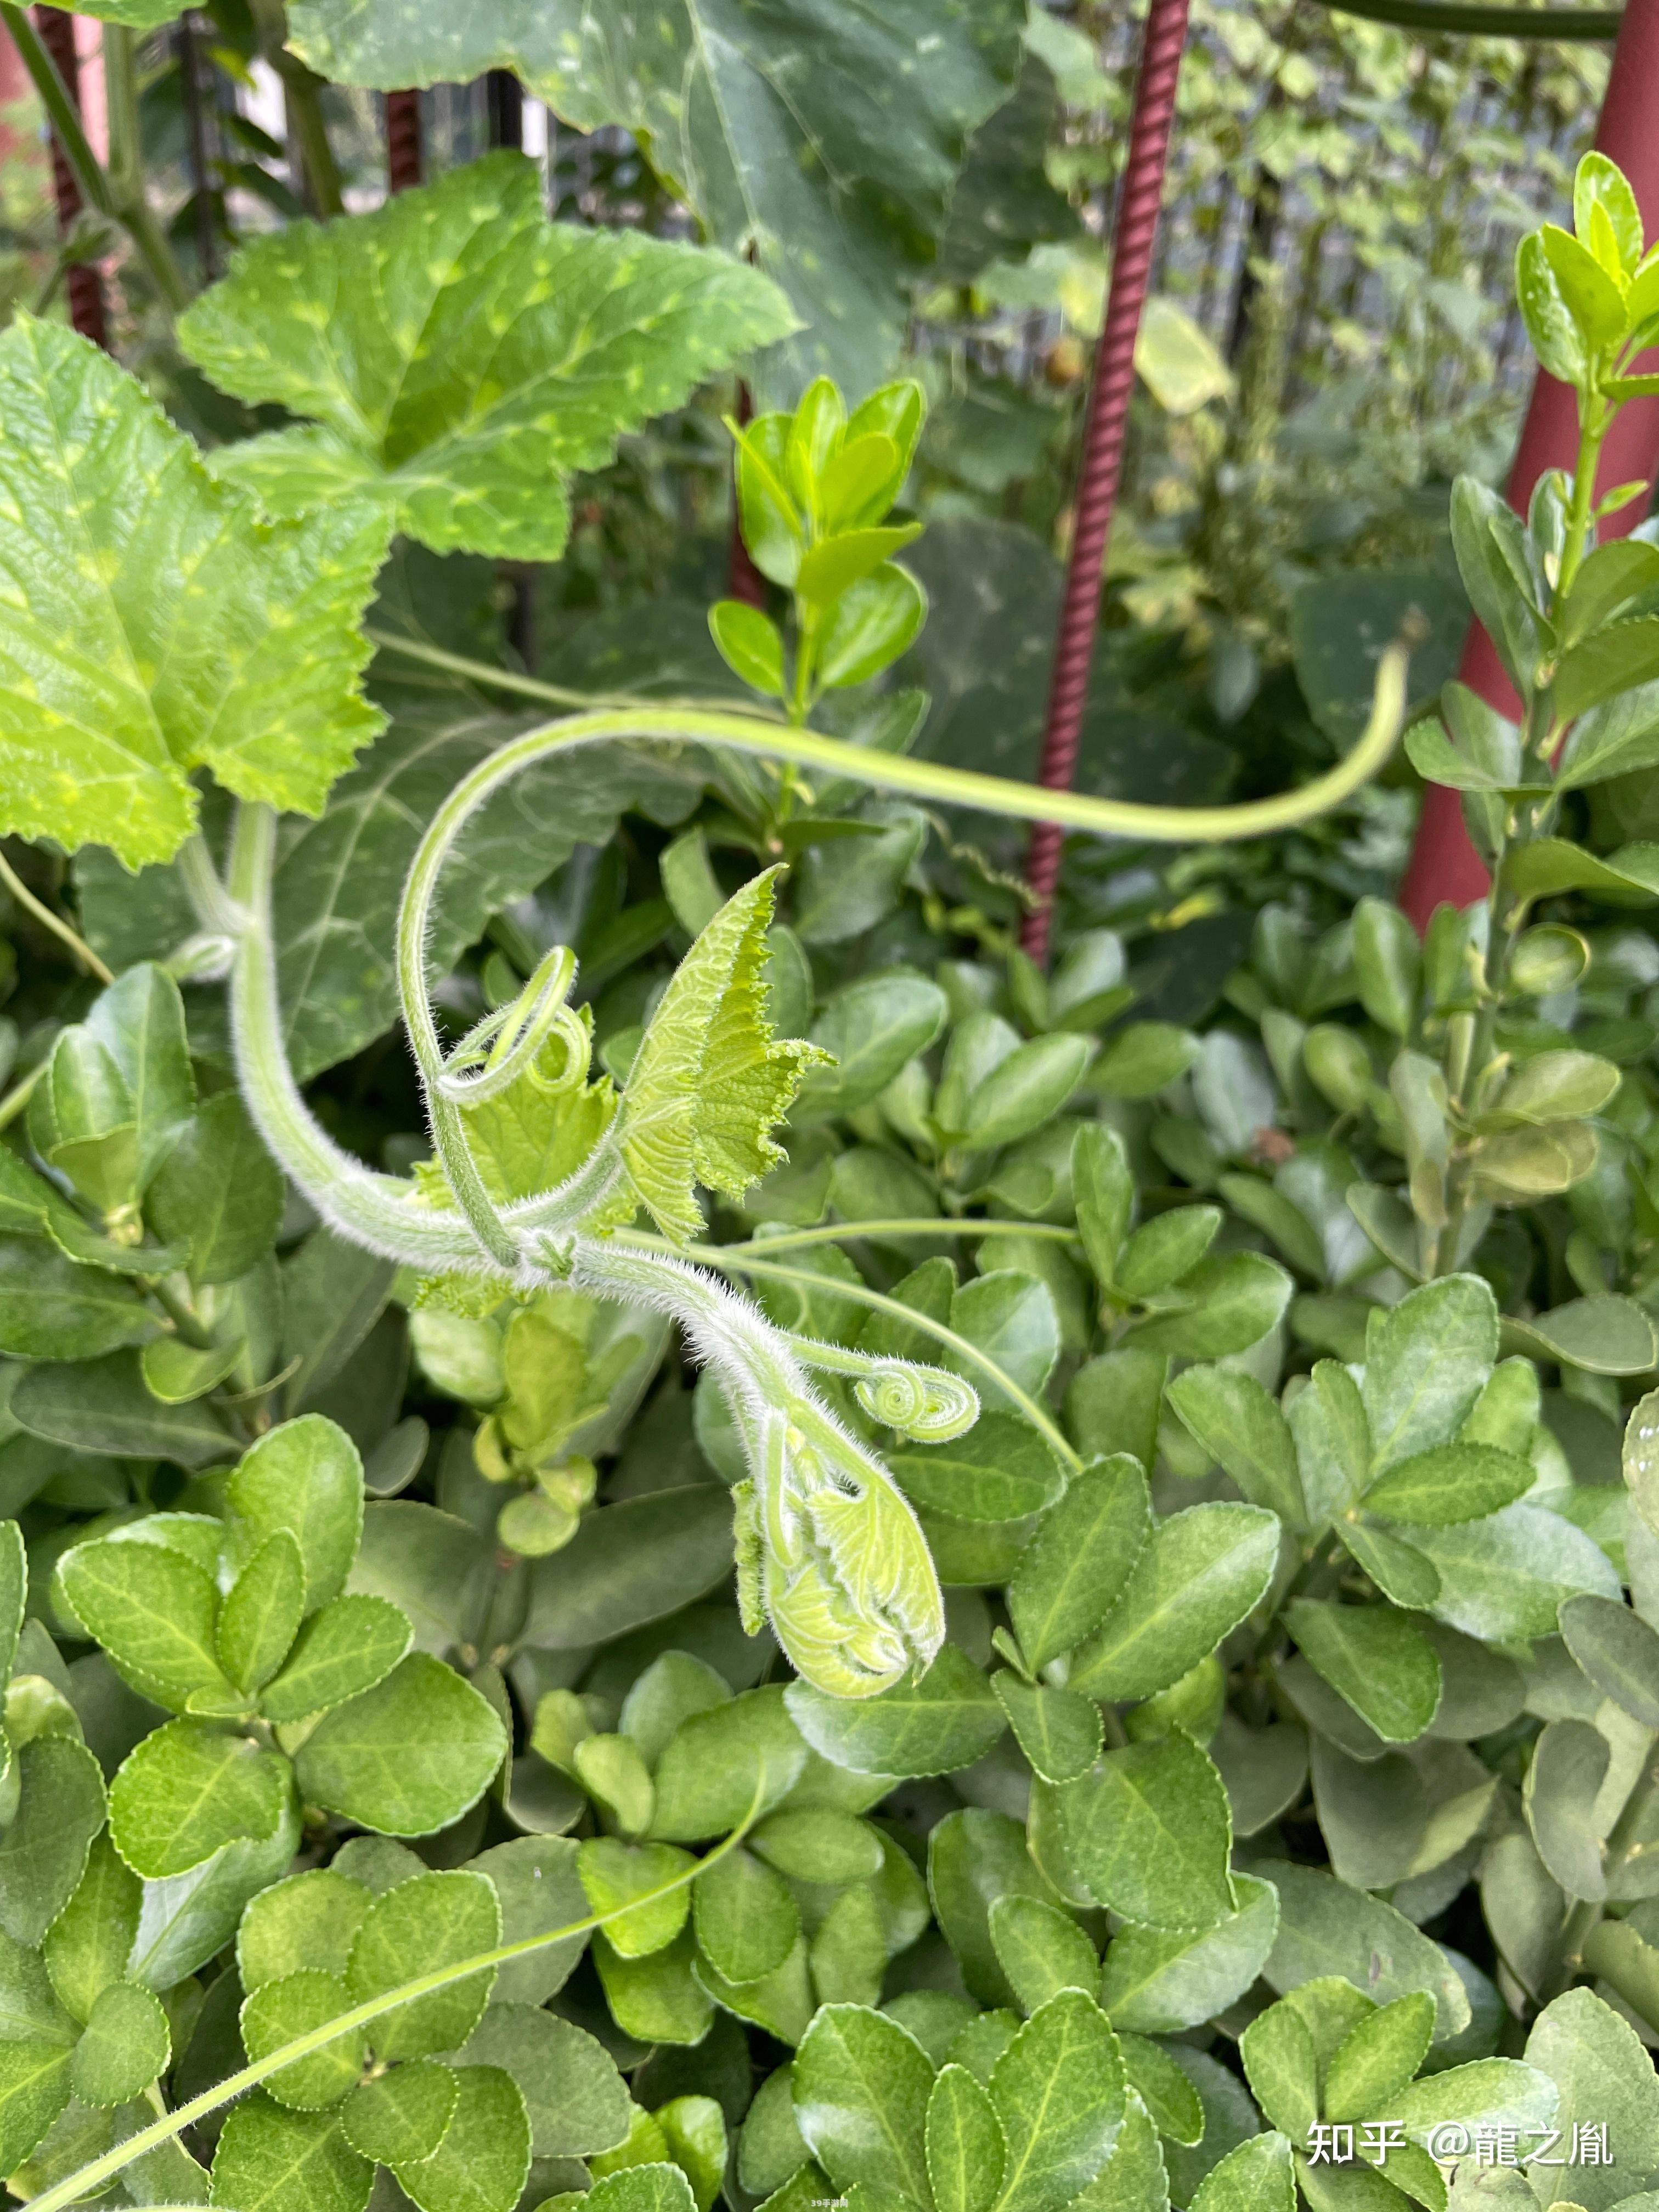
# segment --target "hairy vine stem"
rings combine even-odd
[[[1354,794],[1382,768],[1398,739],[1407,703],[1407,649],[1393,644],[1379,658],[1371,714],[1356,745],[1335,767],[1308,784],[1265,799],[1208,807],[1161,806],[1045,789],[1002,777],[861,747],[782,723],[757,709],[712,708],[671,702],[618,704],[571,715],[508,742],[455,787],[423,841],[406,894],[405,915],[423,877],[425,911],[438,870],[469,814],[501,784],[545,757],[578,745],[627,738],[716,744],[934,801],[1030,821],[1046,821],[1099,836],[1158,843],[1230,842],[1276,834],[1317,817]],[[568,704],[569,693],[447,653],[440,664],[483,685]],[[422,659],[434,659],[436,650],[386,636],[381,644]]]
[[[336,1146],[308,1109],[285,1055],[271,913],[276,817],[263,805],[239,808],[224,886],[198,840],[187,855],[183,878],[205,930],[230,939],[233,1034],[246,1100],[270,1148],[339,1235],[430,1276],[474,1274],[527,1293],[559,1283],[607,1300],[641,1304],[673,1318],[721,1383],[753,1474],[737,1498],[739,1567],[746,1619],[767,1615],[800,1673],[838,1695],[871,1696],[932,1662],[945,1632],[942,1594],[921,1527],[886,1467],[811,1386],[810,1367],[847,1369],[838,1348],[791,1336],[719,1278],[727,1272],[814,1288],[822,1279],[775,1258],[708,1245],[688,1249],[630,1231],[594,1232],[628,1183],[618,1121],[561,1186],[499,1203],[488,1188],[469,1139],[465,1109],[525,1071],[560,1026],[574,1071],[586,1036],[564,1006],[575,964],[562,950],[547,955],[514,1008],[477,1026],[447,1054],[431,1000],[425,957],[441,873],[474,815],[513,777],[575,746],[624,738],[727,748],[922,796],[1146,842],[1256,836],[1305,820],[1359,787],[1392,750],[1404,714],[1406,652],[1395,646],[1381,657],[1370,724],[1341,765],[1302,790],[1239,806],[1183,810],[1100,800],[871,751],[748,712],[670,702],[599,706],[512,738],[461,781],[441,805],[416,853],[398,913],[398,992],[451,1203],[431,1203],[424,1188],[374,1172]],[[961,1334],[860,1284],[847,1295],[928,1333],[952,1354],[955,1372],[902,1359],[873,1360],[856,1370],[854,1395],[877,1420],[921,1442],[943,1442],[972,1423],[979,1401],[961,1376],[977,1369],[1075,1473],[1082,1462],[1045,1407]]]

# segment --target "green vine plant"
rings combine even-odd
[[[873,682],[915,637],[921,586],[894,558],[915,533],[891,516],[921,429],[921,398],[904,381],[847,410],[834,386],[738,433],[738,501],[746,541],[788,625],[723,601],[710,619],[747,704],[599,703],[539,725],[489,752],[434,814],[415,855],[397,921],[398,1000],[420,1081],[434,1156],[402,1177],[350,1154],[305,1099],[284,1042],[271,902],[281,811],[313,811],[379,721],[359,680],[365,603],[394,530],[437,550],[555,558],[565,541],[567,473],[791,323],[782,296],[757,272],[702,249],[561,230],[510,155],[404,196],[375,216],[296,226],[249,249],[181,319],[181,343],[231,395],[296,418],[227,450],[210,466],[114,362],[62,330],[22,317],[0,339],[0,826],[131,866],[176,858],[198,933],[176,963],[196,978],[225,975],[239,1094],[195,1095],[172,976],[131,969],[64,1030],[26,1097],[30,1144],[51,1178],[0,1150],[0,1218],[102,1273],[125,1345],[163,1401],[186,1406],[233,1376],[225,1348],[179,1291],[187,1261],[199,1297],[241,1266],[206,1267],[202,1176],[246,1177],[280,1207],[275,1163],[341,1238],[420,1279],[417,1315],[466,1322],[504,1293],[620,1304],[681,1332],[718,1382],[743,1464],[736,1549],[744,1626],[770,1626],[800,1680],[711,1705],[683,1667],[629,1733],[596,1730],[582,1699],[550,1688],[535,1716],[535,1748],[608,1820],[579,1847],[585,1913],[553,1911],[555,1885],[526,1837],[473,1867],[423,1869],[395,1838],[443,1831],[511,1758],[500,1705],[422,1650],[399,1607],[347,1587],[362,1530],[362,1468],[332,1422],[269,1424],[268,1382],[197,1462],[211,1510],[153,1512],[70,1543],[51,1563],[52,1602],[171,1719],[130,1750],[105,1797],[35,1627],[20,1532],[3,1551],[9,1810],[78,1802],[88,1845],[65,1894],[31,1894],[26,1935],[7,1929],[26,2065],[8,2077],[4,2148],[38,2212],[83,2202],[120,2175],[184,2191],[202,2181],[178,2137],[246,2097],[218,2137],[212,2201],[272,2204],[305,2168],[299,2202],[361,2204],[388,2166],[422,2212],[512,2204],[530,2160],[532,2067],[485,2012],[490,1978],[588,1932],[618,2018],[694,1913],[708,1973],[743,2016],[798,2043],[793,2106],[760,2162],[805,2203],[825,2182],[930,2212],[982,2201],[933,2179],[935,2142],[1000,2146],[986,2203],[1054,2207],[1204,2130],[1181,2069],[1134,2025],[1189,2028],[1243,1996],[1275,1941],[1273,1885],[1231,1863],[1236,1814],[1204,1747],[1221,1701],[1218,1642],[1255,1617],[1257,1666],[1346,1703],[1366,1727],[1362,1747],[1411,1744],[1437,1711],[1442,1662],[1414,1619],[1533,1480],[1536,1395],[1501,1361],[1491,1285],[1467,1273],[1484,1207],[1571,1185],[1604,1095],[1591,1055],[1497,1049],[1510,995],[1565,972],[1571,933],[1528,931],[1529,902],[1565,887],[1659,891],[1650,848],[1600,860],[1559,834],[1563,800],[1596,775],[1659,759],[1629,688],[1659,674],[1659,551],[1650,534],[1595,546],[1595,464],[1613,410],[1647,387],[1628,362],[1659,327],[1659,252],[1646,253],[1627,185],[1593,157],[1579,174],[1576,237],[1547,228],[1522,249],[1521,296],[1540,351],[1582,394],[1585,443],[1574,476],[1551,480],[1524,526],[1478,486],[1460,487],[1459,549],[1474,595],[1528,704],[1516,732],[1455,689],[1412,757],[1426,774],[1462,783],[1495,866],[1486,915],[1439,917],[1422,955],[1382,924],[1364,1003],[1405,1041],[1384,1089],[1368,1048],[1279,1025],[1276,1052],[1407,1165],[1403,1204],[1379,1180],[1348,1199],[1352,1217],[1407,1279],[1283,1409],[1241,1369],[1289,1286],[1260,1254],[1211,1257],[1220,1209],[1178,1206],[1140,1224],[1121,1137],[1091,1124],[1072,1140],[1077,1226],[1109,1348],[1097,1364],[1104,1414],[1156,1429],[1170,1351],[1190,1365],[1169,1392],[1205,1463],[1224,1468],[1247,1502],[1206,1504],[1156,1522],[1151,1447],[1086,1458],[1010,1376],[945,1322],[867,1289],[863,1302],[904,1329],[881,1352],[787,1328],[720,1275],[813,1281],[780,1237],[757,1252],[706,1245],[699,1189],[737,1200],[781,1158],[775,1130],[830,1066],[769,1020],[769,924],[795,811],[827,781],[1155,843],[1258,836],[1314,818],[1386,760],[1406,716],[1405,652],[1380,658],[1369,726],[1328,774],[1279,798],[1237,806],[1162,808],[1042,791],[915,758],[901,704],[863,744],[807,727],[834,692]],[[596,1076],[570,948],[452,1042],[434,1003],[428,951],[444,873],[483,809],[536,764],[620,739],[739,765],[731,786],[764,865],[704,923],[640,1033]],[[771,1963],[741,1955],[812,1754],[854,1778],[809,1811],[853,1863],[881,1867],[861,1812],[901,1773],[965,1767],[1011,1726],[1032,1771],[1030,1855],[1044,1895],[980,1908],[978,1986],[1018,1996],[976,2063],[935,2068],[915,2036],[867,2004],[746,1996],[799,1937],[793,1907]],[[1219,2161],[1193,2203],[1291,2207],[1293,2175],[1316,2204],[1307,2137],[1322,2112],[1413,2131],[1401,2187],[1439,2212],[1444,2182],[1418,2139],[1449,2113],[1549,2118],[1554,2082],[1538,2064],[1488,2057],[1417,2081],[1436,2019],[1449,2046],[1470,2019],[1463,1983],[1379,1899],[1362,1942],[1374,1996],[1346,1968],[1300,1984],[1244,2030],[1242,2051],[1270,2129]],[[1054,1438],[1054,1509],[1011,1582],[994,1681],[953,1701],[940,1580],[910,1498],[869,1435],[919,1447],[911,1459],[993,1433],[981,1466],[1020,1474],[984,1397],[1009,1398]],[[896,1103],[945,1163],[1036,1127],[1073,1087],[1115,985],[1091,949],[1018,978],[1046,1032],[1024,1046],[984,1012],[963,1021],[936,1087]],[[573,1534],[586,1495],[574,1417],[561,1426],[490,1382],[478,1469],[531,1501],[508,1528],[550,1549]],[[167,2111],[155,2086],[173,2025],[157,1995],[236,1942],[246,2063]],[[1614,1698],[1633,1696],[1603,1613],[1640,1630],[1606,1558],[1585,1538],[1508,1641],[1567,1632],[1589,1674]],[[1136,1971],[1052,1898],[1174,1956],[1195,1929],[1237,1936],[1243,1977],[1194,2014],[1135,2006]],[[428,375],[367,344],[319,355],[319,307],[373,316],[366,270],[392,264],[429,288]],[[1595,1965],[1638,2005],[1651,2001],[1645,1940],[1602,1927],[1592,1885],[1535,1980],[1547,1996]],[[702,2172],[696,2118],[670,2100],[627,2160],[683,2212]],[[155,2115],[79,2162],[27,2165],[74,2086],[88,2106]],[[1052,2187],[1031,2081],[1068,2067],[1077,2106]],[[366,1832],[282,1880],[311,1814]],[[903,1734],[934,1684],[952,1748],[908,1750]],[[493,270],[527,302],[510,331],[478,332]],[[1197,1643],[1163,1620],[1169,1590],[1208,1588]],[[1258,1829],[1295,1799],[1304,1771],[1263,1774]],[[1642,1850],[1647,1784],[1596,1862]],[[900,2087],[880,2166],[861,2098]],[[204,769],[234,803],[223,847],[203,827]],[[129,1978],[135,1930],[172,1946],[147,1978]],[[1552,1870],[1571,1856],[1565,1811],[1539,1838]],[[516,1981],[504,2009],[535,2010],[556,1984]],[[706,2008],[683,1954],[665,1986]],[[1332,1880],[1275,1865],[1280,1894]],[[896,1220],[903,1232],[951,1234],[962,1223]]]
[[[745,537],[763,570],[789,588],[795,665],[786,683],[783,641],[767,617],[723,601],[712,617],[716,641],[739,676],[779,701],[790,719],[752,708],[620,706],[578,714],[510,741],[465,777],[438,810],[415,855],[397,931],[398,996],[436,1150],[432,1172],[406,1183],[370,1172],[319,1128],[285,1060],[270,910],[276,806],[313,806],[375,720],[353,680],[368,654],[356,623],[393,525],[439,546],[548,556],[563,535],[564,498],[545,474],[603,453],[588,362],[571,423],[528,414],[547,374],[534,351],[567,342],[561,294],[524,318],[521,384],[479,428],[470,386],[469,268],[492,272],[501,257],[605,287],[617,328],[632,318],[634,390],[660,404],[738,347],[787,323],[774,287],[720,255],[560,229],[540,215],[532,169],[495,155],[367,219],[304,226],[249,247],[179,325],[198,363],[235,397],[281,401],[316,426],[261,434],[221,455],[211,477],[131,379],[72,335],[24,318],[0,343],[16,466],[48,476],[25,529],[68,495],[113,571],[122,619],[149,632],[163,672],[148,684],[124,637],[111,678],[89,669],[94,617],[79,594],[57,605],[43,587],[59,525],[32,549],[43,588],[7,619],[33,641],[57,620],[79,649],[57,653],[33,726],[8,740],[8,825],[74,845],[106,837],[129,863],[180,854],[204,934],[200,959],[227,961],[238,1073],[266,1145],[326,1223],[437,1285],[461,1278],[528,1291],[560,1284],[672,1316],[720,1380],[751,1471],[738,1501],[738,1551],[747,1620],[769,1620],[806,1679],[840,1696],[871,1696],[927,1667],[944,1634],[940,1589],[915,1515],[877,1455],[833,1415],[809,1370],[851,1371],[855,1397],[879,1427],[921,1443],[944,1442],[972,1424],[978,1398],[963,1381],[912,1360],[866,1358],[776,1330],[748,1299],[677,1255],[702,1226],[698,1185],[734,1199],[781,1158],[771,1133],[821,1054],[771,1034],[764,973],[775,872],[763,872],[705,927],[641,1039],[622,1094],[590,1077],[587,1030],[568,1003],[576,963],[563,946],[551,949],[514,1000],[446,1051],[422,959],[441,872],[480,809],[523,771],[573,747],[629,738],[734,752],[786,768],[1155,842],[1261,835],[1312,817],[1364,784],[1396,738],[1404,699],[1403,655],[1385,655],[1370,727],[1328,775],[1283,799],[1184,811],[1049,793],[819,735],[799,726],[824,692],[870,682],[911,642],[923,615],[920,586],[893,560],[917,526],[885,521],[907,476],[924,413],[919,386],[885,386],[848,416],[827,380],[740,434],[738,500]],[[453,388],[410,398],[387,363],[313,361],[311,307],[379,258],[402,267],[441,244],[461,280],[443,295]],[[547,1129],[562,1178],[546,1187],[508,1188],[487,1157],[490,1115],[533,1114]],[[238,799],[225,875],[191,827],[198,802],[186,772],[206,766]],[[87,506],[77,472],[101,469],[107,441],[139,496],[133,516],[106,519]],[[100,734],[77,741],[76,792],[66,793],[59,750],[65,721]],[[492,468],[506,474],[486,506],[471,486]],[[125,1127],[114,1090],[88,1111]],[[42,1127],[47,1156],[81,1139]],[[664,1241],[633,1233],[642,1206]]]

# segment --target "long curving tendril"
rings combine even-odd
[[[474,1273],[529,1291],[558,1279],[603,1298],[642,1303],[674,1317],[722,1384],[753,1473],[747,1525],[759,1538],[758,1593],[786,1650],[806,1678],[841,1696],[870,1696],[931,1661],[944,1634],[942,1597],[920,1524],[885,1467],[835,1415],[807,1380],[806,1365],[852,1373],[858,1401],[870,1418],[924,1442],[958,1436],[978,1414],[978,1396],[958,1374],[791,1338],[706,1268],[807,1286],[819,1279],[768,1255],[715,1247],[686,1251],[644,1235],[590,1229],[625,1176],[614,1130],[558,1188],[499,1205],[487,1189],[469,1140],[465,1110],[535,1071],[556,1034],[567,1048],[562,1069],[541,1079],[554,1090],[586,1077],[587,1033],[568,1006],[575,963],[562,947],[549,954],[511,1006],[489,1016],[446,1054],[424,971],[433,907],[443,869],[475,813],[514,777],[568,749],[623,738],[729,748],[924,797],[1124,838],[1164,842],[1260,836],[1310,818],[1358,788],[1392,750],[1404,715],[1406,657],[1397,646],[1381,656],[1370,724],[1340,766],[1301,790],[1240,805],[1188,810],[1096,799],[872,751],[737,709],[628,702],[567,716],[508,742],[454,787],[418,847],[398,913],[397,959],[399,1000],[453,1206],[427,1204],[411,1184],[374,1173],[337,1147],[312,1116],[285,1059],[270,911],[276,823],[268,808],[243,806],[233,837],[229,885],[222,896],[198,851],[186,875],[205,926],[235,933],[231,1000],[238,1062],[251,1110],[273,1151],[340,1235],[432,1274]],[[1082,1463],[1044,1407],[964,1337],[867,1287],[844,1285],[847,1296],[926,1332],[1013,1403],[1073,1472]]]

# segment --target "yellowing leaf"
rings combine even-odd
[[[664,1231],[684,1241],[697,1235],[704,1225],[694,1188],[696,1182],[736,1199],[785,1157],[769,1133],[789,1109],[805,1070],[827,1056],[801,1040],[775,1040],[767,1020],[766,940],[778,871],[773,868],[753,879],[729,900],[697,939],[667,988],[634,1061],[623,1103],[621,1138],[623,1163],[641,1200]]]
[[[356,627],[386,550],[389,519],[359,502],[338,501],[300,522],[263,523],[246,495],[211,478],[191,440],[173,428],[142,387],[99,349],[70,331],[19,313],[0,345],[0,830],[65,844],[106,843],[131,867],[169,858],[194,829],[198,805],[188,771],[204,765],[237,795],[315,814],[332,782],[384,722],[356,684],[370,652]]]
[[[1180,416],[1192,414],[1212,399],[1227,397],[1233,388],[1233,378],[1208,335],[1188,313],[1170,299],[1158,297],[1146,303],[1135,346],[1134,368],[1165,412]]]

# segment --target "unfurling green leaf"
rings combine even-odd
[[[738,1198],[784,1156],[769,1134],[796,1095],[804,1071],[824,1056],[801,1041],[774,1039],[766,1017],[766,940],[778,872],[769,869],[735,894],[698,939],[665,992],[633,1063],[623,1106],[620,1146],[628,1172],[642,1200],[664,1231],[684,1241],[703,1228],[694,1187],[699,1182],[726,1196]]]

